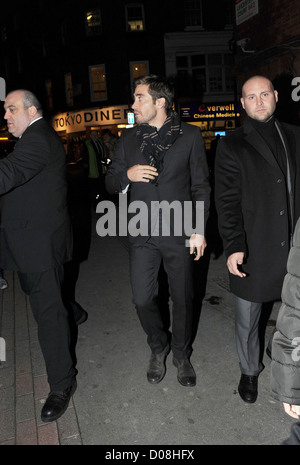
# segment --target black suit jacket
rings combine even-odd
[[[39,272],[54,268],[71,259],[72,247],[72,240],[71,227],[67,207],[66,160],[66,155],[62,144],[58,136],[48,123],[42,118],[29,126],[17,142],[13,151],[7,158],[0,160],[0,192],[1,196],[0,201],[1,222],[0,227],[0,265],[3,269],[16,270],[23,272]]]
[[[167,151],[164,157],[164,167],[155,183],[133,182],[130,186],[130,201],[132,207],[135,201],[142,201],[147,208],[146,215],[142,215],[142,219],[147,225],[147,232],[136,237],[129,234],[129,240],[137,244],[145,242],[152,233],[155,221],[151,220],[151,211],[155,213],[155,206],[166,200],[170,204],[175,201],[181,206],[182,215],[181,220],[176,223],[182,225],[182,235],[174,230],[174,223],[171,215],[170,235],[177,242],[184,243],[189,237],[185,228],[183,215],[185,201],[190,201],[195,219],[195,211],[196,201],[204,202],[204,220],[201,227],[196,232],[204,235],[205,224],[208,216],[210,197],[209,175],[206,158],[204,143],[199,129],[194,126],[185,123],[181,123],[183,134],[178,136],[173,145]],[[136,143],[136,135],[137,127],[123,131],[117,146],[114,160],[106,175],[106,188],[110,194],[119,193],[126,182],[127,169],[137,164],[148,164]],[[202,215],[198,212],[198,218]]]
[[[247,118],[243,126],[219,141],[216,158],[215,169],[215,196],[220,234],[223,240],[226,257],[237,252],[245,252],[245,260],[242,268],[247,274],[247,278],[241,278],[230,274],[230,284],[232,292],[236,295],[249,301],[262,302],[280,299],[282,285],[285,273],[291,238],[294,226],[300,213],[300,181],[299,172],[300,128],[282,123],[276,122],[287,150],[290,186],[267,144]],[[290,205],[292,209],[293,223],[290,227],[289,212]],[[291,198],[289,203],[289,190]]]

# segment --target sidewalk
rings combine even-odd
[[[77,353],[78,387],[66,413],[56,422],[46,424],[40,421],[40,411],[49,391],[43,360],[37,339],[37,330],[27,299],[20,289],[18,279],[14,273],[4,272],[10,286],[0,293],[0,336],[6,341],[6,361],[0,364],[0,445],[102,445],[106,446],[133,445],[276,445],[288,437],[293,420],[285,414],[280,403],[271,399],[269,388],[270,360],[265,356],[264,360],[265,368],[259,378],[259,394],[256,404],[246,404],[238,397],[237,386],[240,375],[235,348],[232,296],[229,292],[224,257],[210,260],[208,279],[191,360],[197,374],[197,387],[183,388],[178,382],[170,353],[167,362],[167,373],[162,382],[153,386],[146,381],[146,371],[150,353],[132,302],[128,271],[128,252],[119,239],[112,237],[98,238],[94,225],[89,259],[81,264],[76,300],[89,312],[89,319],[78,329]],[[278,311],[278,304],[272,312],[266,331],[266,342],[272,332]]]
[[[18,278],[14,273],[5,272],[5,276],[10,286],[4,291],[0,291],[1,304],[0,323],[1,335],[6,341],[6,362],[0,363],[0,445],[55,445],[82,444],[74,405],[72,400],[65,415],[56,422],[46,424],[41,421],[40,416],[41,408],[49,392],[44,362],[37,338],[37,327],[32,315],[27,298],[20,288]]]

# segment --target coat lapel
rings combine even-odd
[[[294,181],[295,179],[296,169],[295,152],[296,154],[295,138],[293,133],[289,131],[287,127],[282,125],[279,121],[276,120],[275,123],[278,130],[287,154],[290,171],[292,180]]]

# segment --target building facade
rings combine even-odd
[[[69,158],[76,160],[80,155],[80,148],[91,129],[110,128],[115,135],[119,135],[128,122],[127,115],[132,103],[132,82],[135,77],[149,73],[165,75],[173,81],[176,91],[176,109],[184,120],[201,127],[208,147],[217,129],[230,130],[235,126],[234,118],[227,116],[235,111],[234,90],[233,56],[231,46],[233,31],[232,26],[233,0],[152,0],[136,1],[116,0],[112,1],[88,0],[55,0],[49,1],[33,0],[29,2],[18,2],[18,7],[7,2],[1,7],[3,12],[0,18],[1,37],[0,58],[0,75],[6,79],[7,91],[17,88],[29,88],[40,98],[45,114],[64,141]],[[3,118],[0,125],[4,128]],[[222,111],[224,118],[220,118]]]

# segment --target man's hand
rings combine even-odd
[[[204,236],[199,234],[192,234],[189,241],[190,243],[190,254],[196,253],[195,254],[195,258],[193,259],[196,261],[200,259],[204,254],[204,250],[205,250],[207,244]]]
[[[127,174],[127,175],[131,182],[149,182],[154,179],[158,175],[157,170],[155,167],[148,165],[141,165],[137,164],[139,165],[135,165],[128,169]]]
[[[246,276],[246,274],[240,271],[238,268],[239,265],[242,265],[244,257],[244,252],[239,252],[232,254],[228,257],[227,264],[227,265],[229,272],[233,274],[242,278]]]
[[[284,409],[286,413],[290,416],[294,418],[299,419],[300,413],[300,406],[298,405],[292,405],[287,403],[283,403]]]

